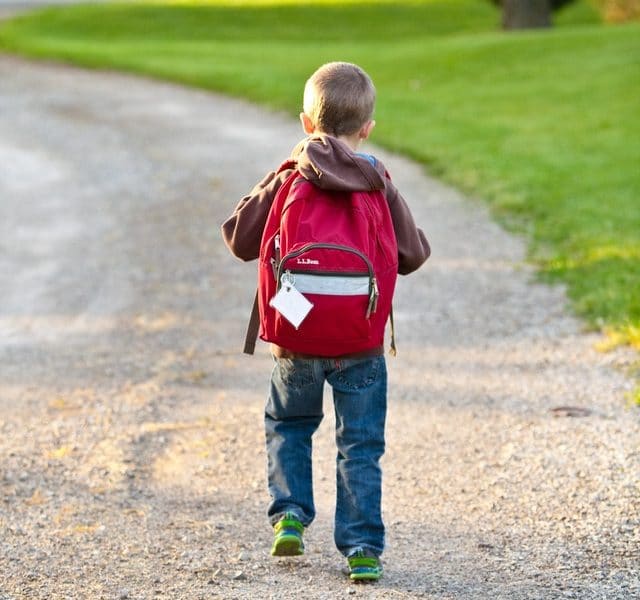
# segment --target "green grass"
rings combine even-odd
[[[374,141],[424,162],[432,173],[489,202],[498,219],[529,237],[531,256],[546,279],[566,282],[575,310],[593,326],[612,331],[620,341],[640,346],[637,334],[640,321],[640,24],[605,27],[587,2],[576,3],[557,16],[554,30],[506,34],[498,31],[499,13],[487,0],[366,1],[362,0],[299,2],[213,0],[207,3],[107,4],[49,9],[5,23],[0,29],[0,48],[37,57],[53,57],[88,66],[124,69],[241,96],[296,114],[300,111],[302,85],[310,73],[322,62],[339,59],[358,62],[372,75],[379,92]]]

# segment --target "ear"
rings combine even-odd
[[[364,125],[363,125],[358,134],[360,139],[365,140],[369,137],[376,123],[375,120],[370,120]]]
[[[311,120],[303,111],[300,115],[300,119],[304,132],[308,135],[312,135],[315,131],[315,127]]]

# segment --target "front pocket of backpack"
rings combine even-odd
[[[286,281],[311,302],[313,307],[304,319],[297,330],[280,315],[277,316],[276,328],[286,335],[303,338],[309,342],[317,341],[322,343],[337,342],[355,343],[368,341],[371,333],[370,315],[375,288],[373,268],[368,258],[357,249],[336,244],[311,243],[289,252],[283,257],[279,267],[279,283]]]

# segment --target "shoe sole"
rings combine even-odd
[[[371,572],[365,572],[361,573],[350,573],[349,577],[352,581],[359,582],[373,582],[377,581],[381,578],[382,574],[378,572],[379,573]]]
[[[271,551],[271,556],[298,556],[304,554],[304,549],[300,539],[296,536],[285,536],[280,537],[275,541]]]

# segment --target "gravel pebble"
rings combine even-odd
[[[377,149],[432,243],[433,256],[423,270],[399,281],[395,309],[399,356],[389,360],[390,385],[383,509],[388,529],[384,579],[374,586],[353,586],[343,574],[344,561],[332,545],[335,459],[330,401],[314,447],[317,520],[305,533],[306,556],[276,560],[269,555],[271,532],[265,517],[263,406],[271,360],[264,345],[251,360],[239,353],[255,284],[253,269],[229,257],[217,228],[244,193],[285,155],[301,135],[292,119],[214,95],[113,73],[92,72],[1,57],[0,62],[0,246],[0,498],[0,599],[135,598],[366,598],[625,599],[640,597],[640,491],[639,412],[624,400],[633,383],[624,373],[638,357],[623,349],[604,355],[593,350],[598,338],[567,313],[564,289],[540,284],[526,262],[524,244],[491,221],[483,205],[425,176],[420,167]]]

